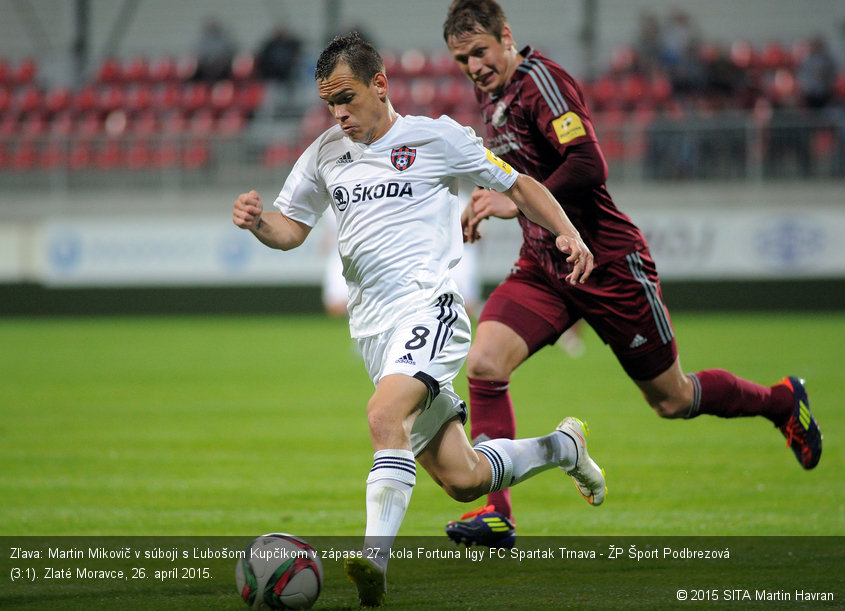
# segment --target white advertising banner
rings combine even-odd
[[[0,278],[8,282],[33,281],[52,286],[210,286],[272,284],[320,284],[327,257],[335,256],[332,229],[318,225],[301,247],[284,253],[264,247],[248,232],[240,230],[227,220],[205,219],[199,216],[168,218],[166,222],[145,217],[50,220],[31,226],[0,226]],[[683,280],[845,278],[845,208],[827,206],[802,210],[641,210],[630,215],[645,233],[662,278]],[[515,221],[491,220],[481,225],[483,240],[476,245],[481,280],[495,283],[505,276],[516,259],[522,237]]]
[[[48,285],[124,286],[175,285],[183,286],[280,283],[285,284],[310,284],[321,277],[324,257],[318,250],[322,246],[318,230],[300,248],[286,252],[271,249],[258,242],[249,232],[239,229],[230,222],[200,219],[196,217],[169,218],[167,223],[143,217],[117,219],[56,221],[44,223],[36,266],[44,283]]]

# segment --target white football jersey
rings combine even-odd
[[[338,247],[349,292],[350,329],[352,337],[365,337],[389,329],[406,308],[420,307],[445,292],[458,292],[447,271],[459,261],[463,248],[457,178],[500,192],[511,188],[519,173],[487,150],[471,128],[465,128],[446,116],[436,119],[414,116],[399,117],[388,132],[369,146],[351,141],[336,124],[325,132],[299,157],[274,205],[286,216],[313,227],[329,205],[337,217]]]

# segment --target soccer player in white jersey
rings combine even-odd
[[[350,330],[359,345],[375,389],[366,408],[374,459],[366,484],[365,557],[348,560],[345,572],[356,585],[363,606],[381,606],[385,595],[388,553],[406,512],[416,477],[416,460],[449,495],[462,503],[517,483],[546,469],[560,467],[573,478],[580,493],[598,505],[605,496],[604,474],[587,453],[583,423],[566,417],[550,435],[522,440],[492,439],[471,447],[463,427],[467,408],[451,388],[470,347],[470,325],[462,300],[447,270],[460,259],[462,246],[460,209],[455,186],[460,178],[507,194],[528,217],[552,231],[557,248],[566,254],[573,270],[566,279],[574,284],[585,281],[593,267],[593,256],[555,199],[536,180],[518,173],[489,152],[470,130],[443,116],[438,119],[398,115],[390,103],[383,61],[375,49],[356,35],[337,37],[322,52],[315,71],[319,94],[337,121],[306,150],[295,165],[275,202],[276,211],[265,211],[258,192],[242,193],[234,203],[233,221],[269,247],[285,250],[300,246],[327,207],[337,216],[339,251],[349,289]]]

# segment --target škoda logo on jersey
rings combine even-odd
[[[335,205],[339,211],[344,211],[350,203],[366,202],[386,198],[413,198],[413,192],[411,183],[388,182],[371,185],[356,184],[352,189],[351,197],[346,187],[342,186],[338,186],[333,189],[332,194]]]
[[[401,146],[403,147],[394,148],[391,153],[391,161],[394,167],[399,171],[403,171],[409,168],[414,162],[416,155],[416,149],[412,149],[406,146]]]

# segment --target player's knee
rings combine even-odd
[[[510,376],[510,372],[506,371],[500,362],[495,351],[481,347],[477,348],[474,345],[470,350],[467,359],[467,373],[469,377],[485,379],[504,379]]]
[[[661,400],[650,400],[648,401],[650,405],[661,418],[672,419],[685,417],[689,411],[689,406],[678,401],[670,399],[663,399]]]
[[[401,423],[396,421],[395,412],[383,403],[375,399],[371,399],[367,406],[367,420],[371,436],[375,441],[391,435]]]
[[[451,476],[447,478],[442,478],[439,482],[444,491],[452,498],[460,502],[470,502],[476,500],[484,494],[480,481],[468,475],[466,476]]]

